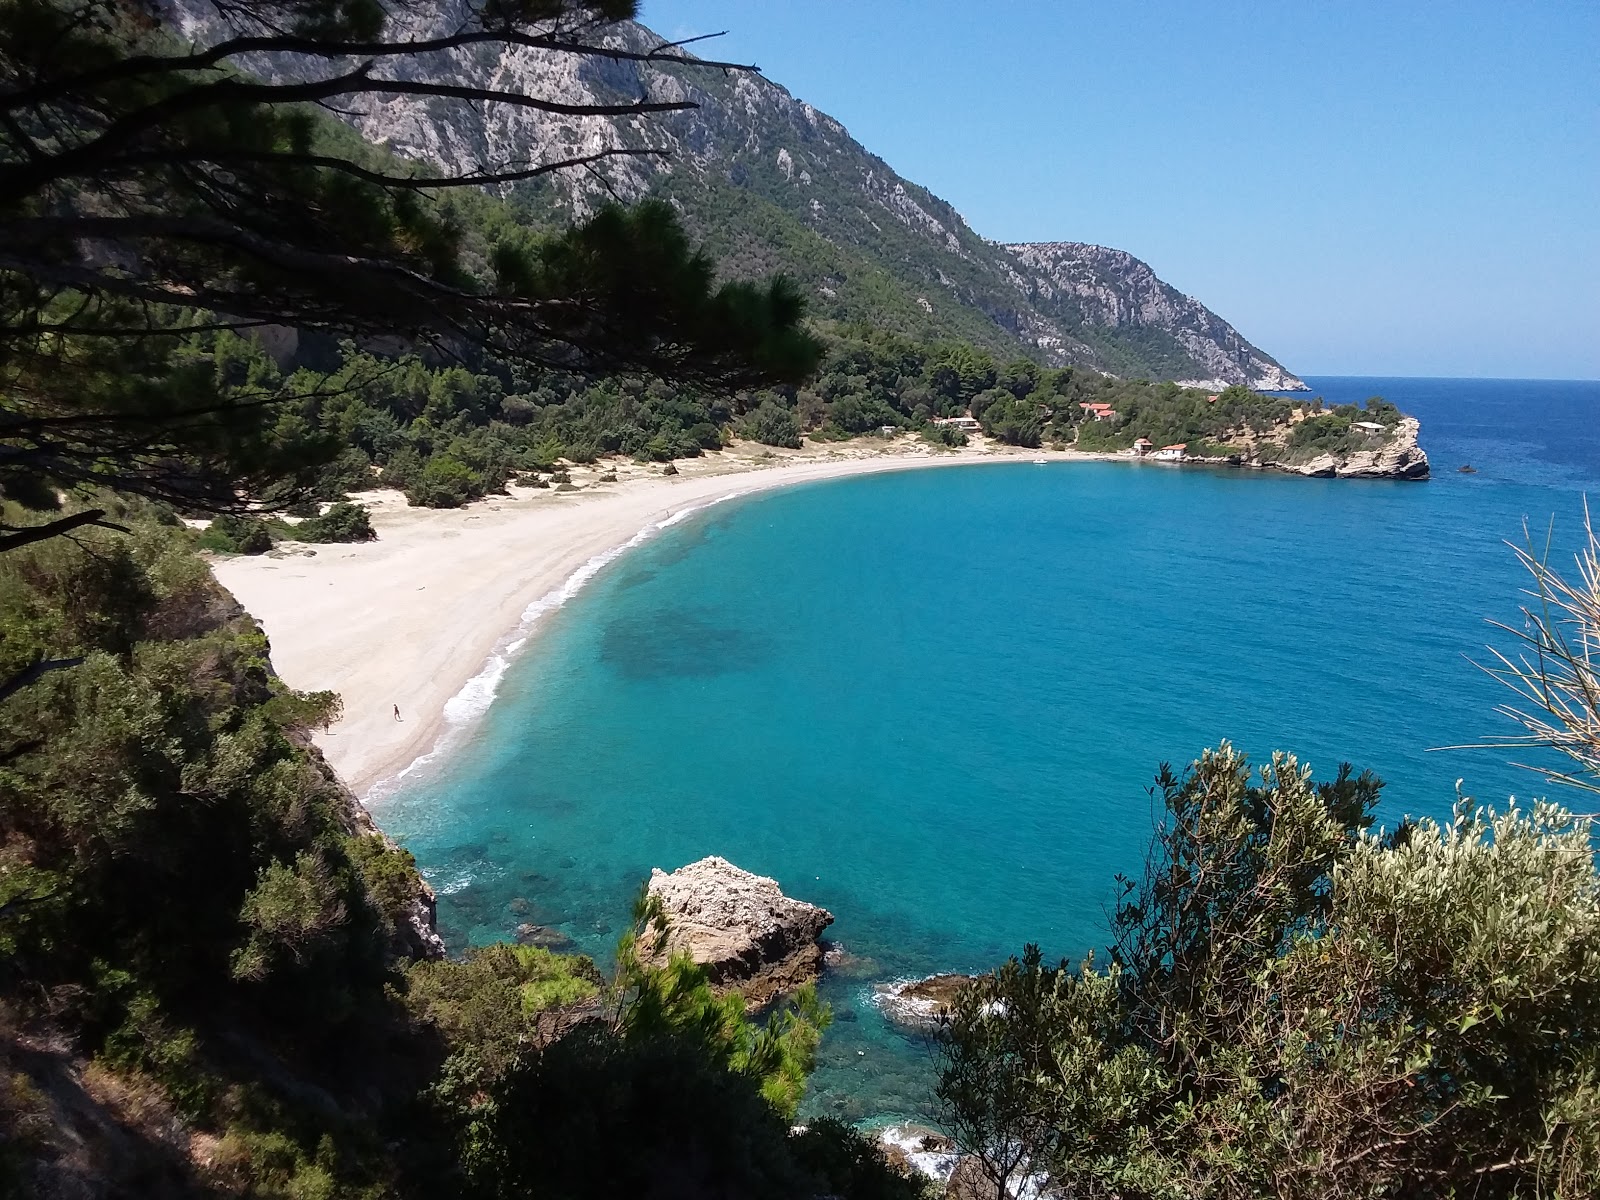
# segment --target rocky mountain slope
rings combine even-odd
[[[753,72],[565,54],[517,46],[502,53],[473,47],[380,64],[376,72],[449,81],[490,77],[498,87],[571,103],[627,103],[643,98],[697,103],[693,111],[643,118],[569,117],[498,104],[472,107],[412,96],[377,97],[348,115],[365,136],[404,155],[463,172],[494,164],[552,162],[617,147],[663,152],[659,157],[625,157],[518,188],[514,196],[530,219],[580,217],[608,198],[666,197],[677,205],[688,225],[733,276],[785,271],[806,286],[818,316],[843,322],[866,321],[914,336],[963,338],[1007,356],[1021,351],[1052,365],[1081,364],[1122,376],[1293,390],[1301,382],[1204,305],[1162,282],[1148,265],[1120,251],[1068,242],[1009,247],[978,236],[953,207],[906,179],[852,138],[841,123]],[[419,35],[460,25],[470,10],[463,0],[437,0],[394,10],[396,26]],[[179,27],[201,43],[222,35],[217,10],[203,0],[171,0]],[[627,22],[600,35],[605,46],[647,54],[663,45],[657,34]]]

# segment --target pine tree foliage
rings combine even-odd
[[[370,0],[245,0],[216,7],[226,37],[188,45],[162,5],[124,0],[5,0],[0,5],[0,288],[0,485],[10,499],[46,507],[57,488],[96,483],[196,507],[229,508],[275,479],[295,480],[341,447],[325,438],[285,439],[272,423],[285,396],[314,401],[319,394],[229,375],[196,333],[246,329],[275,344],[319,334],[585,373],[636,371],[716,390],[798,381],[816,364],[817,346],[799,327],[800,300],[787,282],[721,283],[663,203],[602,212],[581,227],[539,235],[508,222],[478,186],[588,166],[627,147],[573,159],[493,166],[445,178],[367,146],[323,111],[362,97],[420,93],[443,105],[496,104],[573,116],[642,116],[684,108],[683,100],[584,105],[501,90],[488,78],[464,85],[429,83],[408,65],[454,47],[530,45],[581,58],[620,54],[596,42],[608,24],[634,15],[623,0],[493,0],[460,6],[453,33],[413,37],[415,11]],[[712,68],[666,47],[656,56]],[[14,529],[1,548],[42,534]],[[265,67],[286,64],[296,69],[279,82]]]

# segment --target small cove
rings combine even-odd
[[[603,960],[647,871],[718,853],[835,912],[832,935],[847,954],[822,989],[836,1012],[807,1108],[855,1120],[924,1115],[930,1072],[925,1046],[886,1025],[871,1000],[874,983],[938,971],[981,969],[1030,941],[1070,958],[1102,945],[1114,874],[1136,868],[1151,829],[1150,779],[1163,759],[1178,766],[1226,736],[1255,756],[1289,748],[1325,775],[1347,759],[1388,781],[1382,819],[1449,812],[1456,778],[1485,799],[1546,790],[1491,752],[1427,752],[1510,729],[1492,710],[1503,697],[1465,656],[1481,657],[1490,617],[1514,622],[1521,578],[1503,540],[1555,518],[1558,547],[1575,544],[1584,489],[1600,488],[1600,384],[1329,380],[1311,382],[1335,402],[1380,393],[1420,416],[1436,479],[1426,484],[1366,483],[1100,464],[959,467],[796,487],[703,510],[621,557],[558,612],[507,671],[496,703],[450,756],[418,775],[376,811],[439,888],[441,928],[454,949],[506,937],[523,921],[552,925]]]

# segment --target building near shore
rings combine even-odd
[[[1182,443],[1164,446],[1150,457],[1164,461],[1183,461],[1187,455],[1187,443]]]

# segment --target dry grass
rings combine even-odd
[[[1518,643],[1509,655],[1491,647],[1494,662],[1479,666],[1518,697],[1497,709],[1525,729],[1524,735],[1494,740],[1473,748],[1550,748],[1567,757],[1577,768],[1562,770],[1522,762],[1514,763],[1552,780],[1600,795],[1600,544],[1585,503],[1585,543],[1576,556],[1576,576],[1566,577],[1549,565],[1549,540],[1540,553],[1525,530],[1525,545],[1511,547],[1534,582],[1523,594],[1529,599],[1522,607],[1523,626],[1520,630],[1502,622],[1490,622]]]

